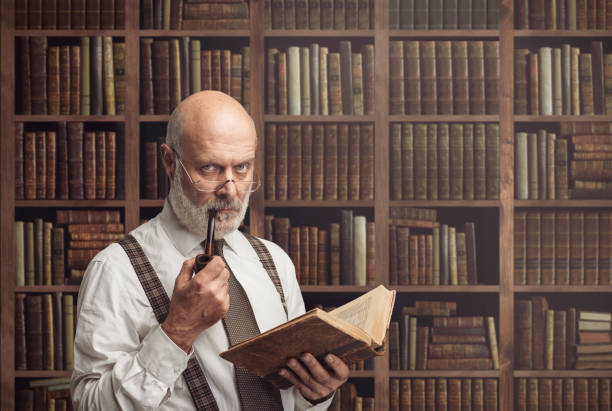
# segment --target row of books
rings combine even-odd
[[[29,0],[20,0],[15,2],[15,30],[22,30],[28,29],[35,30],[43,29],[48,30],[59,29],[57,30],[77,29],[104,30],[121,29],[125,28],[125,0],[55,0],[51,1]]]
[[[330,51],[330,47],[313,43],[308,47],[290,46],[285,51],[270,47],[267,52],[267,114],[307,115],[374,114],[374,47],[371,43],[363,45],[360,52],[352,52],[352,41],[339,41],[338,52]]]
[[[569,44],[563,44],[559,47],[543,46],[536,51],[520,48],[515,50],[515,114],[550,115],[591,115],[612,114],[612,89],[607,86],[612,80],[612,53],[604,53],[602,41],[592,41],[591,52],[585,52]]]
[[[20,220],[15,222],[15,250],[16,254],[15,275],[17,286],[28,285],[62,285],[66,283],[79,283],[83,271],[91,259],[102,249],[111,243],[123,238],[124,227],[120,222],[119,210],[56,210],[55,223],[38,218],[33,221],[24,221]]]
[[[611,410],[610,378],[519,378],[515,379],[515,410],[532,410],[536,409],[553,410],[566,410],[570,411],[579,410]]]
[[[389,0],[389,29],[425,30],[482,29],[499,29],[499,0]]]
[[[414,307],[402,307],[400,321],[391,321],[389,331],[389,354],[391,370],[441,370],[445,369],[460,370],[499,369],[499,357],[494,317],[474,316],[456,316],[456,302],[416,301]]]
[[[278,244],[291,258],[294,264],[299,283],[303,285],[373,285],[375,281],[375,231],[374,222],[368,222],[365,216],[353,216],[353,210],[342,209],[340,213],[340,223],[330,223],[328,229],[319,228],[315,226],[291,226],[290,218],[284,217],[265,216],[265,238]]]
[[[516,285],[612,285],[612,212],[587,210],[561,210],[539,211],[531,210],[529,211],[516,211],[514,219],[514,275]]]
[[[32,294],[28,295],[20,293],[15,294],[15,370],[72,370],[74,363],[74,350],[75,308],[73,295],[60,293],[50,294]]]
[[[17,388],[15,392],[15,410],[21,410],[59,411],[67,411],[72,410],[72,404],[70,396],[70,377],[56,377],[54,378],[28,380],[27,388]]]
[[[391,127],[390,158],[390,193],[393,200],[478,200],[499,199],[499,125],[495,123],[404,123],[393,123]]]
[[[249,13],[248,3],[242,0],[230,1],[216,1],[196,2],[181,0],[156,0],[142,0],[141,11],[141,29],[199,30],[222,29],[248,29]]]
[[[295,123],[283,124],[267,123],[265,130],[265,199],[273,200],[374,200],[374,124],[346,124],[342,123],[306,124]]]
[[[541,1],[517,0],[515,4],[516,28],[521,29],[529,29],[540,30],[544,29],[553,30],[592,30],[599,29],[603,30],[612,28],[612,16],[609,9],[612,5],[608,2],[604,1],[599,1],[589,2],[586,0],[563,0]]]
[[[25,131],[23,123],[17,121],[15,135],[16,199],[117,199],[117,193],[122,191],[120,166],[124,163],[118,160],[117,139],[116,132],[111,130],[84,130],[84,124],[80,122],[61,122],[57,124],[57,131],[49,130]]]
[[[346,382],[335,392],[334,397],[328,409],[330,411],[375,411],[375,398],[358,395],[356,386],[351,382]]]
[[[612,315],[608,312],[578,310],[574,307],[551,309],[545,296],[536,295],[528,299],[520,299],[516,301],[515,322],[515,337],[514,341],[516,369],[550,370],[555,369],[612,369],[612,350],[611,321]]]
[[[143,166],[141,176],[143,182],[142,187],[142,198],[147,199],[162,199],[167,196],[170,186],[169,179],[163,166],[160,154],[160,146],[165,143],[165,136],[160,136],[153,140],[145,140],[143,143]]]
[[[478,284],[475,227],[474,222],[466,222],[464,226],[464,232],[460,232],[454,227],[436,222],[430,222],[408,219],[392,219],[390,230],[390,284],[409,285],[471,285]],[[425,226],[429,226],[427,230],[422,230]]]
[[[272,29],[291,30],[297,29],[326,30],[364,30],[373,29],[374,21],[374,0],[268,0],[264,0],[264,26],[266,30]]]
[[[499,114],[499,90],[500,68],[499,41],[457,40],[453,41],[414,40],[390,41],[390,114]]]
[[[47,37],[18,37],[16,78],[19,114],[46,114],[53,115],[66,114],[97,115],[105,114],[110,115],[123,114],[125,110],[126,82],[125,77],[125,42],[113,42],[113,38],[108,36],[80,37],[80,44],[56,44],[55,39],[49,45]]]
[[[389,386],[389,401],[390,411],[410,410],[420,411],[431,410],[457,410],[468,411],[477,410],[496,411],[498,407],[498,380],[494,378],[431,378],[427,379],[421,378],[391,378]]]
[[[141,114],[169,114],[180,102],[191,94],[203,90],[218,90],[230,95],[243,104],[248,112],[250,103],[250,49],[247,45],[239,51],[203,49],[201,40],[185,37],[164,40],[147,38],[141,39],[140,47],[141,59]]]

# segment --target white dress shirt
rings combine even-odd
[[[90,263],[85,273],[78,297],[78,321],[74,345],[74,369],[71,382],[72,401],[76,410],[195,410],[188,388],[182,374],[190,357],[165,334],[158,322],[128,257],[120,245],[115,243],[100,252]],[[156,272],[168,296],[172,297],[175,279],[184,261],[202,252],[201,242],[203,238],[189,232],[179,224],[170,204],[166,201],[162,213],[131,232],[141,246]],[[224,257],[249,298],[259,329],[263,332],[287,321],[279,294],[249,242],[238,230],[225,236]],[[195,338],[192,351],[198,360],[220,410],[240,410],[240,404],[236,384],[233,364],[219,357],[219,353],[228,348],[228,340],[222,322],[218,322]],[[304,314],[304,304],[296,278],[294,266],[285,252],[276,244],[263,240],[275,263],[285,295],[289,319]],[[280,391],[284,410],[326,410],[332,399],[313,406],[294,387]]]

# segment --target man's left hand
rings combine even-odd
[[[314,356],[309,353],[305,353],[300,356],[300,361],[294,358],[289,359],[285,367],[279,371],[279,374],[290,382],[299,389],[303,397],[311,402],[319,402],[326,399],[332,394],[343,384],[347,381],[349,373],[349,369],[345,363],[339,358],[332,354],[327,354],[324,358],[327,368],[322,365]]]

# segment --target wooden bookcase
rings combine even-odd
[[[389,10],[388,0],[375,0],[374,29],[362,31],[263,30],[263,0],[250,0],[250,30],[213,31],[140,30],[138,0],[126,0],[126,29],[105,31],[81,30],[14,30],[14,0],[1,0],[0,54],[1,58],[0,123],[2,127],[2,149],[0,153],[0,283],[2,311],[0,319],[1,409],[14,410],[15,379],[70,375],[70,371],[14,371],[14,293],[77,292],[79,286],[43,286],[15,287],[14,225],[16,208],[95,208],[110,207],[122,210],[126,232],[138,227],[142,211],[161,208],[163,200],[140,200],[140,133],[142,124],[166,122],[168,115],[141,115],[139,108],[140,39],[144,37],[238,37],[249,43],[251,54],[251,112],[259,136],[258,159],[264,159],[263,137],[266,122],[373,122],[375,126],[375,201],[264,201],[262,189],[253,196],[249,218],[251,230],[256,235],[263,235],[265,210],[272,208],[294,209],[297,217],[300,208],[357,208],[371,210],[376,226],[376,283],[389,285],[389,240],[387,220],[390,206],[430,207],[455,210],[460,214],[464,208],[489,208],[498,214],[498,227],[490,227],[498,236],[498,271],[498,285],[458,286],[392,286],[402,295],[432,293],[448,295],[491,295],[498,304],[498,331],[500,369],[485,371],[390,371],[388,354],[376,359],[374,371],[354,371],[351,376],[371,380],[376,400],[376,409],[388,409],[390,378],[430,377],[476,377],[499,378],[499,410],[513,410],[514,377],[589,376],[612,377],[612,371],[513,371],[514,298],[524,293],[612,293],[612,286],[513,286],[513,216],[515,208],[612,208],[612,200],[572,201],[514,201],[514,125],[526,123],[557,123],[561,121],[612,121],[612,116],[514,116],[513,87],[513,59],[516,40],[522,38],[587,38],[612,39],[612,31],[574,31],[514,30],[514,0],[500,0],[499,30],[388,30]],[[81,116],[15,115],[15,37],[22,36],[76,37],[91,35],[109,35],[123,38],[126,45],[126,112],[120,116]],[[436,122],[500,122],[500,200],[474,201],[389,201],[389,124],[401,121]],[[61,120],[123,123],[125,137],[125,198],[121,200],[91,201],[14,200],[15,149],[14,122],[52,122]],[[452,39],[456,38],[500,40],[500,115],[389,115],[389,41],[395,39]],[[282,38],[289,42],[293,39],[316,39],[320,38],[365,39],[375,44],[375,114],[363,116],[293,116],[265,115],[265,41]],[[337,297],[341,294],[354,296],[370,288],[351,286],[302,286],[306,301],[312,295]],[[258,161],[257,172],[263,176],[263,161]]]

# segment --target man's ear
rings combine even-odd
[[[160,146],[160,153],[163,165],[165,169],[166,173],[171,181],[173,181],[176,161],[175,160],[175,154],[171,148],[165,143]]]

